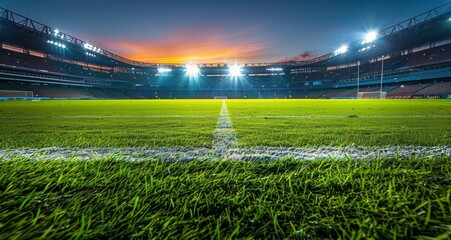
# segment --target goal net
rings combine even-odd
[[[214,99],[227,99],[227,96],[214,96]]]
[[[381,91],[375,91],[373,92],[358,92],[357,94],[357,98],[360,99],[385,99],[387,95],[387,92]]]
[[[33,92],[31,91],[25,91],[7,90],[0,90],[0,97],[7,98],[33,98]]]

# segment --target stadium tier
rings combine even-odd
[[[228,98],[355,98],[358,92],[371,92],[380,91],[387,92],[387,98],[451,98],[451,18],[450,3],[379,31],[371,41],[357,41],[336,51],[307,61],[264,63],[254,63],[237,65],[217,64],[204,64],[194,65],[172,64],[163,65],[130,60],[23,16],[2,8],[0,12],[0,90],[33,91],[34,97],[55,99],[74,98],[78,99],[105,98],[119,99],[180,98],[215,98],[215,96],[224,96]]]

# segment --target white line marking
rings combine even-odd
[[[223,100],[222,106],[215,131],[215,137],[214,141],[213,146],[216,150],[223,150],[232,148],[232,147],[237,145],[237,139],[228,110],[225,100]]]
[[[381,158],[392,158],[397,157],[401,159],[408,159],[415,156],[420,157],[431,158],[437,156],[442,156],[451,157],[451,147],[447,146],[437,147],[416,146],[380,147],[350,146],[352,147],[328,147],[306,148],[272,147],[232,148],[227,149],[223,148],[214,149],[206,148],[140,148],[98,148],[94,147],[86,148],[68,148],[56,147],[36,149],[10,149],[0,150],[0,161],[13,160],[18,157],[33,160],[51,160],[62,159],[89,160],[113,157],[132,161],[147,160],[183,161],[227,159],[232,160],[277,160],[288,158],[303,160],[324,159],[328,159],[332,157],[336,159],[344,159],[349,158],[357,160]]]

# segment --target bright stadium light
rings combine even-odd
[[[229,76],[234,77],[239,77],[244,75],[241,73],[242,69],[238,64],[234,64],[229,67]]]
[[[92,45],[88,43],[84,43],[84,48],[90,50],[94,49],[93,48],[93,45]]]
[[[378,33],[376,31],[373,31],[369,32],[365,35],[364,39],[365,40],[361,43],[364,44],[370,43],[376,40],[378,36]]]
[[[281,68],[268,68],[265,70],[273,72],[279,72],[284,70]]]
[[[196,65],[186,65],[186,73],[190,76],[195,76],[199,75],[200,71],[200,68]]]
[[[347,52],[348,48],[348,46],[344,45],[343,45],[334,52],[335,55],[341,54]]]
[[[172,69],[168,68],[158,68],[158,73],[168,73],[172,71]]]
[[[66,48],[66,45],[58,42],[50,41],[52,40],[47,40],[47,43],[51,44],[55,46],[60,47],[64,49]]]

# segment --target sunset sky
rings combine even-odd
[[[386,0],[370,1],[354,0],[332,1],[321,0],[297,1],[282,0],[276,1],[256,0],[226,1],[186,0],[188,1],[168,0],[139,1],[135,0],[122,1],[92,0],[71,1],[55,0],[0,0],[1,6],[58,29],[63,32],[97,45],[128,58],[140,61],[162,63],[232,63],[279,61],[285,59],[303,59],[332,52],[342,44],[360,40],[365,32],[384,28],[448,2],[444,0]]]

